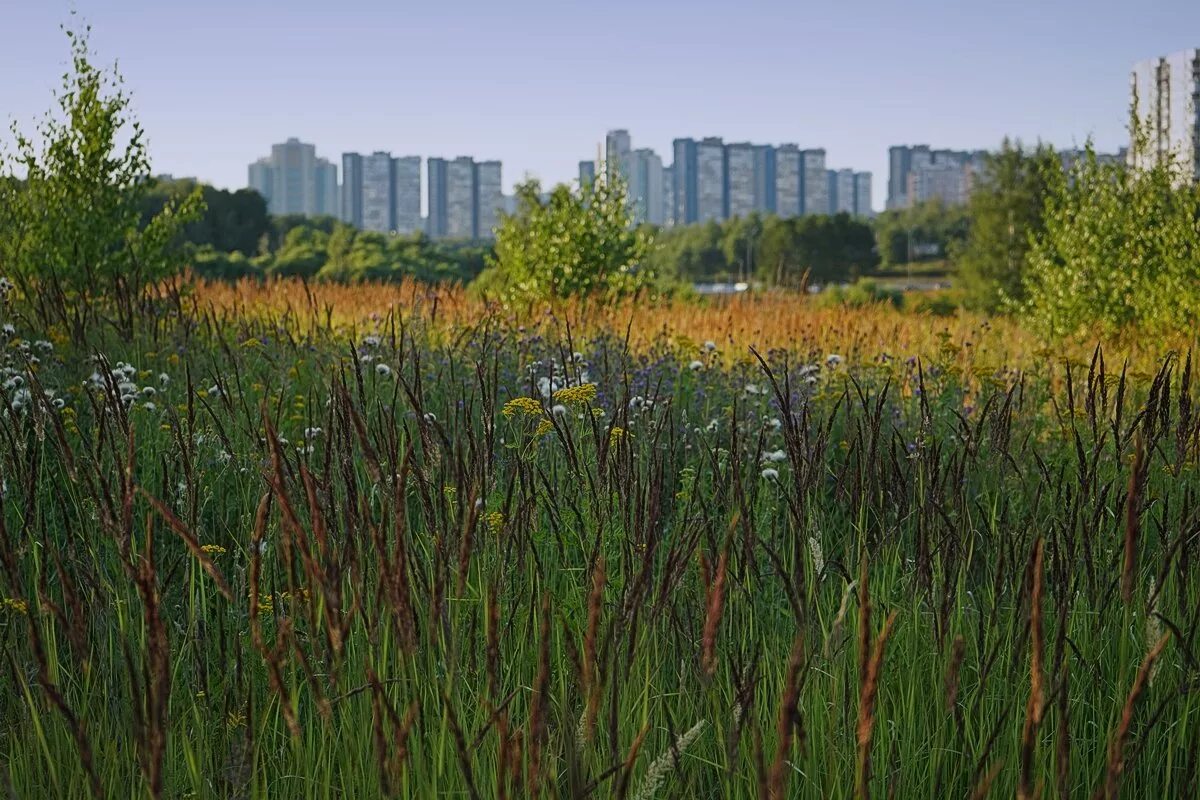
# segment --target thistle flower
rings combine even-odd
[[[390,377],[392,373],[391,368],[386,364],[380,363],[375,366],[376,374],[382,377]]]
[[[694,360],[689,363],[688,368],[693,371],[698,371],[702,369],[704,365],[700,360]]]
[[[771,468],[764,468],[760,474],[764,480],[777,481],[779,476],[778,470]]]

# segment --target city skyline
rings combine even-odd
[[[301,1],[282,10],[216,0],[202,17],[185,8],[132,0],[117,7],[99,0],[24,4],[9,11],[0,40],[0,72],[24,76],[0,88],[0,108],[27,128],[47,109],[68,50],[58,27],[73,5],[93,27],[92,43],[101,64],[119,60],[139,118],[148,132],[155,171],[191,175],[230,189],[242,184],[246,165],[266,144],[298,135],[326,152],[481,153],[506,163],[505,192],[528,171],[548,184],[575,178],[578,160],[595,152],[596,132],[621,127],[636,131],[640,143],[667,159],[677,131],[718,132],[729,142],[772,141],[827,148],[828,162],[886,176],[888,147],[898,142],[929,142],[964,150],[995,148],[1005,136],[1071,148],[1093,133],[1098,149],[1112,151],[1124,144],[1130,68],[1135,62],[1195,46],[1200,6],[1178,1],[1139,10],[1137,26],[1125,24],[1125,4],[1072,2],[964,9],[930,2],[813,9],[768,2],[717,15],[717,5],[666,3],[649,8],[614,0],[612,13],[637,12],[638,25],[623,28],[618,47],[592,10],[536,2],[501,8],[461,3],[403,8],[349,0],[332,13],[327,4]],[[873,207],[882,209],[885,193],[877,189]],[[704,48],[721,41],[721,58]]]

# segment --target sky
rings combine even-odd
[[[501,159],[506,189],[529,174],[549,183],[576,178],[578,160],[594,157],[607,129],[627,128],[636,147],[652,147],[670,163],[672,138],[718,136],[731,140],[826,148],[828,167],[872,171],[874,206],[882,207],[886,192],[888,146],[913,142],[960,149],[993,148],[1006,136],[1068,147],[1092,137],[1100,150],[1113,151],[1124,144],[1130,69],[1135,61],[1200,45],[1200,1],[1027,0],[775,2],[514,0],[482,2],[208,0],[202,3],[126,0],[0,0],[0,120],[28,129],[51,105],[70,51],[59,25],[92,25],[91,45],[101,64],[117,63],[148,137],[154,171],[195,177],[229,189],[246,186],[248,164],[291,135],[316,145],[318,154],[339,164],[342,151]]]

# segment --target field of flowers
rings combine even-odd
[[[453,290],[419,286],[317,286],[283,282],[166,286],[130,341],[96,325],[85,339],[38,327],[26,301],[7,293],[0,308],[0,787],[11,797],[297,798],[448,797],[488,798],[1195,797],[1200,789],[1200,505],[1200,428],[1189,341],[1039,342],[1010,320],[820,308],[793,294],[725,302],[497,308]]]

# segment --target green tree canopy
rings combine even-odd
[[[633,227],[624,185],[618,177],[574,189],[559,184],[544,201],[536,180],[517,187],[518,208],[514,215],[504,215],[496,233],[494,255],[488,259],[488,269],[479,277],[479,291],[494,292],[508,300],[626,295],[653,284],[655,275],[644,261],[650,243],[645,230]]]
[[[142,313],[146,287],[183,266],[179,232],[203,212],[203,200],[198,190],[167,200],[157,212],[143,220],[144,201],[151,187],[149,161],[143,129],[132,117],[130,101],[115,70],[107,71],[93,65],[86,28],[80,33],[66,31],[72,51],[71,68],[64,74],[56,111],[44,117],[32,135],[12,124],[16,150],[0,164],[0,225],[0,271],[15,278],[27,296],[36,299],[35,310],[45,324],[62,324],[78,341],[102,311],[113,311],[117,327],[128,334]]]
[[[996,310],[1005,304],[1018,303],[1023,299],[1024,289],[1023,277],[1031,240],[1043,231],[1043,210],[1050,177],[1061,170],[1060,158],[1050,146],[1041,143],[1031,151],[1024,150],[1020,145],[1005,138],[1000,150],[988,156],[984,173],[973,190],[967,208],[969,227],[967,238],[953,254],[967,301],[972,306],[986,310]]]

